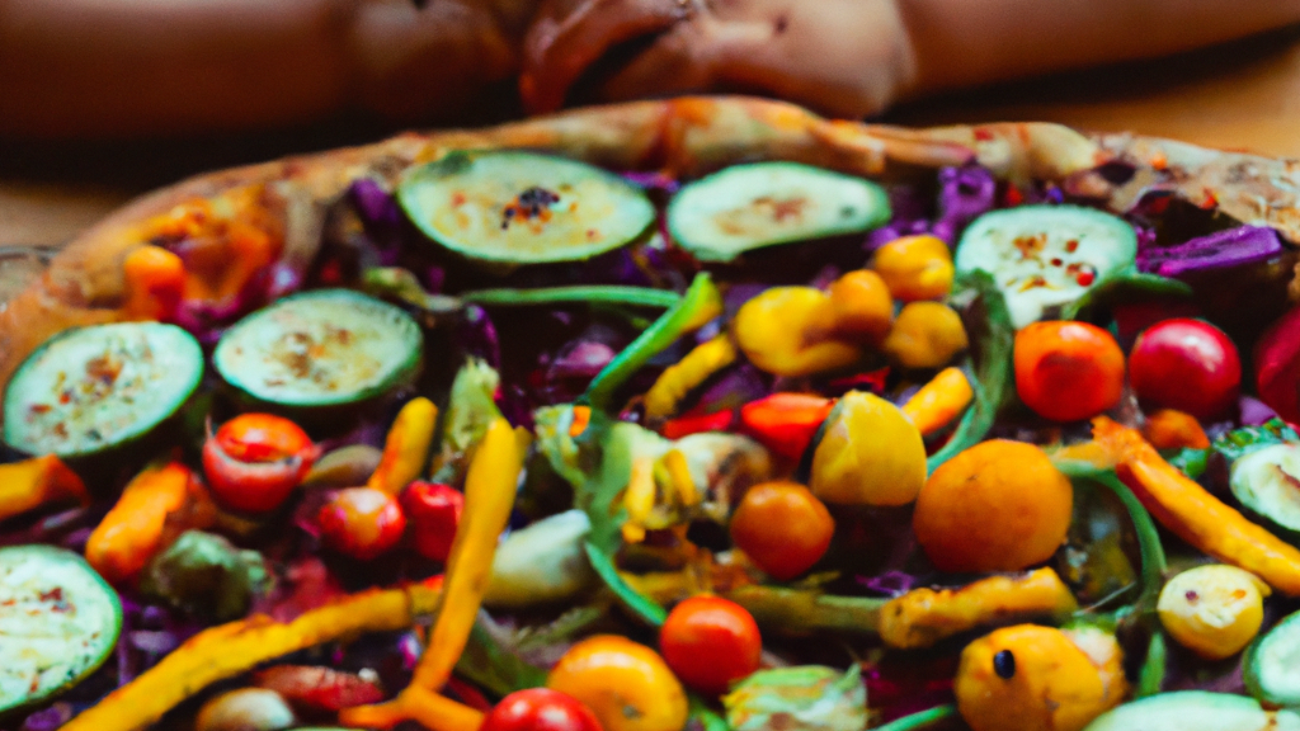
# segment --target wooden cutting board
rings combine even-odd
[[[911,126],[1013,120],[1054,121],[1096,131],[1130,131],[1180,139],[1203,145],[1300,158],[1300,27],[1154,62],[1133,63],[956,93],[901,106],[882,117],[881,121]],[[316,129],[279,131],[230,139],[35,146],[0,141],[0,246],[57,247],[91,223],[137,194],[197,172],[340,145],[366,142],[397,131],[333,121]]]

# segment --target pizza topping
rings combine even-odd
[[[1040,318],[1051,309],[1067,305],[1081,298],[1087,290],[1109,277],[1115,276],[1133,268],[1137,251],[1137,239],[1133,227],[1120,218],[1093,209],[1064,205],[1034,205],[990,212],[978,218],[966,229],[957,248],[955,263],[958,271],[982,270],[992,275],[1004,293],[1016,327],[1021,328]]]
[[[641,239],[650,230],[655,218],[654,207],[640,189],[619,177],[582,163],[553,156],[517,151],[454,152],[443,159],[408,171],[398,188],[398,199],[412,222],[433,241],[469,259],[504,264],[523,264],[583,260]]]
[[[683,187],[667,206],[667,222],[674,241],[702,261],[731,261],[747,251],[778,244],[864,232],[888,221],[891,212],[885,190],[867,180],[809,166],[782,162],[770,162],[733,166]]]
[[[71,330],[43,345],[18,368],[5,393],[5,441],[12,447],[33,454],[52,453],[66,458],[94,454],[144,436],[176,412],[196,389],[203,374],[203,357],[197,341],[178,327],[157,323],[121,323]]]
[[[213,355],[213,365],[226,381],[253,399],[285,407],[314,407],[353,403],[382,394],[414,376],[422,357],[423,335],[415,321],[399,309],[356,293],[342,290],[319,290],[289,297],[242,320],[222,337]]]
[[[0,655],[6,659],[0,670],[0,713],[44,700],[69,688],[100,666],[111,654],[121,629],[122,609],[118,596],[77,554],[61,548],[39,545],[0,548]]]

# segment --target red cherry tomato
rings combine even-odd
[[[484,719],[478,731],[603,731],[602,727],[592,711],[572,696],[549,688],[533,688],[512,693],[503,698]]]
[[[762,645],[759,629],[752,615],[744,608],[730,600],[713,596],[696,596],[679,603],[669,614],[660,632],[660,650],[667,664],[685,685],[699,692],[716,695],[728,691],[732,683],[753,673],[759,667]]]
[[[371,488],[360,487],[340,490],[318,512],[317,522],[326,543],[336,551],[361,560],[371,559],[394,547],[402,537],[406,524],[406,519],[396,499],[382,491]]]
[[[1089,418],[1114,407],[1122,396],[1125,366],[1123,352],[1109,332],[1087,323],[1071,321],[1048,321],[1033,323],[1016,332],[1013,359],[1018,396],[1027,406],[1045,418],[1063,422]]]
[[[319,452],[308,435],[292,421],[268,414],[252,413],[239,416],[223,424],[214,435],[210,433],[203,446],[202,459],[205,474],[216,498],[231,509],[247,512],[266,512],[279,507],[310,470]]]
[[[415,480],[402,493],[400,501],[411,527],[414,546],[417,552],[431,560],[445,562],[449,555],[459,522],[464,503],[464,495],[448,485]]]
[[[1161,407],[1183,411],[1201,419],[1209,419],[1220,415],[1236,402],[1241,378],[1241,363],[1235,344],[1223,331],[1205,321],[1187,318],[1176,318],[1157,323],[1140,334],[1129,357],[1130,382],[1139,400]]]

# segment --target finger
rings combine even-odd
[[[575,5],[563,2],[547,2],[526,36],[524,48],[524,67],[520,77],[520,93],[526,108],[533,112],[553,111],[563,105],[568,90],[587,68],[615,45],[639,36],[662,31],[685,19],[692,3],[679,0],[586,0]]]

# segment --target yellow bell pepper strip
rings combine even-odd
[[[654,478],[654,460],[646,456],[633,459],[631,473],[623,501],[626,512],[626,520],[621,527],[623,539],[629,543],[637,543],[645,540],[646,530],[644,526],[654,507],[657,489]]]
[[[939,373],[919,390],[903,405],[902,411],[917,427],[923,436],[934,433],[951,422],[970,404],[975,396],[968,378],[959,368],[949,367]]]
[[[437,407],[427,398],[417,397],[403,406],[388,433],[380,463],[367,482],[366,486],[396,496],[411,482],[419,477],[428,459],[438,415]]]
[[[606,411],[615,392],[633,374],[655,355],[669,347],[680,337],[701,327],[724,312],[721,295],[708,273],[699,273],[680,300],[647,328],[596,376],[578,402],[599,411]]]
[[[55,502],[74,501],[84,506],[89,504],[90,498],[80,477],[68,467],[56,455],[48,455],[14,463],[0,465],[0,521],[10,518]]]
[[[697,346],[679,362],[665,369],[644,397],[645,412],[648,419],[664,419],[674,414],[681,400],[711,376],[735,362],[737,355],[736,347],[726,335],[719,335]]]
[[[487,586],[498,539],[509,518],[530,439],[526,430],[513,430],[504,418],[497,418],[491,424],[471,463],[465,486],[465,506],[448,561],[444,591],[428,645],[409,686],[388,703],[350,708],[340,713],[340,724],[385,728],[407,719],[414,719],[437,731],[458,731],[467,720],[465,712],[428,696],[436,696],[445,684],[466,645]]]
[[[188,528],[206,528],[216,519],[211,499],[193,471],[178,461],[149,465],[126,486],[117,502],[90,535],[85,548],[86,560],[110,583],[118,584],[134,580],[154,556],[165,547],[169,530],[174,532],[173,537]],[[169,526],[169,516],[174,516]]]
[[[1123,426],[1105,417],[1099,417],[1093,421],[1094,439],[1115,459],[1117,476],[1131,488],[1160,523],[1199,550],[1221,561],[1254,573],[1275,589],[1289,596],[1300,596],[1300,550],[1286,543],[1219,500],[1167,462],[1137,431]]]
[[[156,722],[165,713],[213,683],[242,674],[267,661],[314,646],[368,632],[398,631],[409,627],[418,616],[432,612],[441,594],[442,576],[403,588],[366,590],[305,613],[290,622],[278,622],[262,614],[207,629],[193,637],[127,685],[120,687],[62,727],[63,731],[136,731]]]
[[[127,296],[123,309],[126,318],[144,320],[169,320],[175,315],[185,288],[186,274],[184,265],[179,256],[161,247],[146,245],[132,250],[125,258],[123,265]]]
[[[888,646],[901,649],[927,648],[943,639],[977,627],[1009,621],[1023,621],[1042,616],[1065,616],[1077,610],[1078,604],[1069,589],[1051,568],[1042,568],[1020,576],[996,576],[980,580],[959,589],[943,589],[917,588],[891,600],[881,610],[880,637]]]

